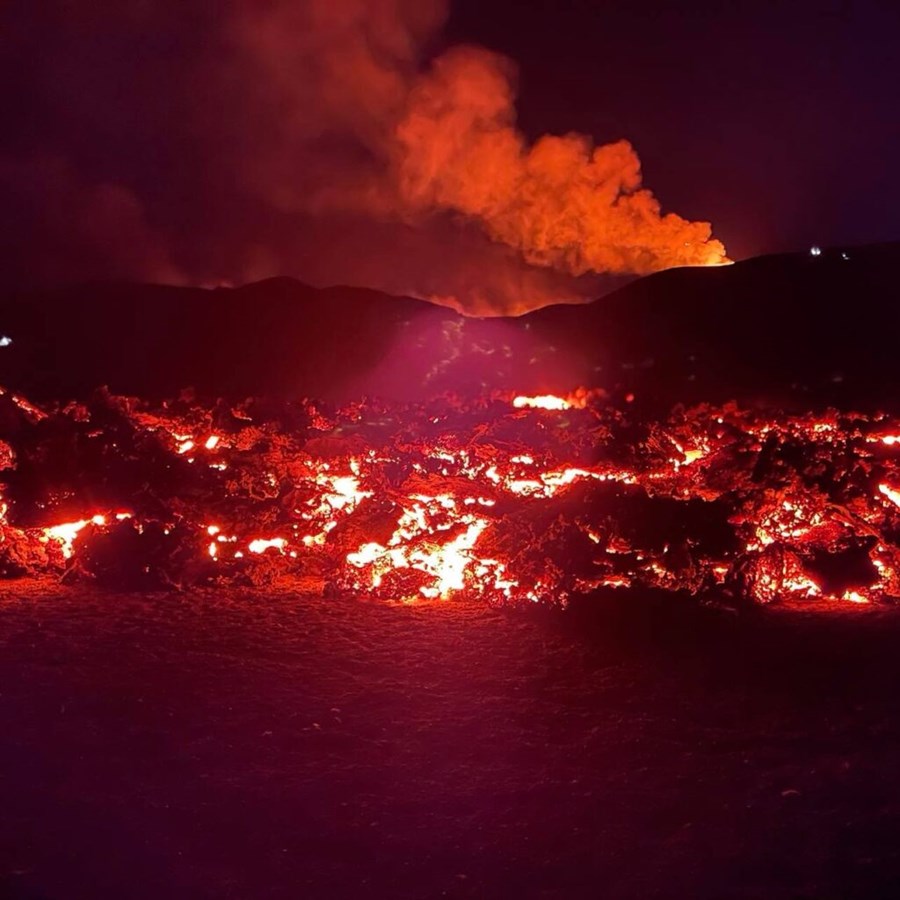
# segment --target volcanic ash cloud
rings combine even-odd
[[[442,2],[308,0],[304,3],[237,4],[229,29],[246,95],[254,97],[254,110],[269,109],[274,128],[246,160],[247,187],[277,211],[317,217],[357,216],[375,223],[397,223],[432,236],[435,246],[447,248],[446,223],[448,216],[510,252],[502,267],[560,273],[555,291],[577,293],[573,276],[643,274],[672,266],[717,264],[726,261],[724,245],[712,237],[710,224],[663,213],[654,194],[642,186],[640,159],[626,140],[600,145],[585,135],[544,136],[531,144],[516,126],[516,66],[511,60],[477,46],[456,46],[428,63],[426,49],[438,34],[447,10]],[[456,265],[437,266],[437,288],[411,276],[406,290],[430,296],[464,294],[455,305],[476,308],[454,272]],[[399,276],[414,269],[400,249],[385,266]],[[574,297],[546,296],[535,302],[510,298],[498,311]],[[480,262],[502,259],[482,250],[475,254]]]
[[[515,63],[480,47],[461,46],[433,56],[449,8],[443,0],[234,0],[212,5],[195,0],[174,4],[124,0],[89,15],[76,4],[29,4],[19,0],[0,9],[0,22],[13,37],[0,58],[17,77],[0,86],[0,97],[15,114],[0,149],[0,229],[14,237],[0,254],[6,281],[32,283],[116,277],[194,283],[244,282],[272,275],[291,275],[318,285],[348,283],[428,297],[477,313],[521,312],[549,303],[595,297],[620,277],[672,266],[723,262],[725,250],[706,224],[663,213],[654,195],[642,187],[639,157],[625,140],[598,146],[589,137],[573,134],[528,141],[516,126]]]
[[[480,48],[460,47],[442,55],[412,88],[403,120],[397,125],[396,174],[400,196],[412,210],[450,209],[476,220],[492,239],[515,248],[527,262],[579,275],[589,272],[642,274],[671,266],[717,264],[726,260],[724,244],[712,238],[710,223],[688,221],[673,213],[662,214],[656,197],[641,185],[640,159],[625,139],[598,147],[585,135],[544,136],[530,146],[515,126],[514,68],[508,60]]]

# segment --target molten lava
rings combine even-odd
[[[134,587],[293,580],[302,586],[396,600],[478,597],[492,603],[555,603],[606,590],[674,593],[727,602],[797,600],[861,603],[900,596],[900,441],[900,421],[833,412],[817,417],[703,406],[654,422],[604,404],[601,393],[581,390],[567,397],[490,395],[467,400],[451,397],[420,406],[362,402],[332,412],[313,402],[204,407],[184,401],[156,406],[100,393],[90,403],[41,408],[4,392],[0,397],[5,415],[0,571],[7,576],[52,573]]]

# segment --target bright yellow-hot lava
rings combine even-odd
[[[43,529],[46,541],[52,540],[59,543],[64,557],[68,559],[72,557],[74,541],[80,531],[90,524],[101,526],[106,524],[107,520],[105,516],[97,514],[89,519],[85,519],[70,523],[65,523]]]
[[[541,395],[532,397],[526,396],[516,396],[513,401],[513,406],[518,409],[530,408],[533,409],[541,409],[555,411],[568,409],[572,406],[566,399],[551,395]]]

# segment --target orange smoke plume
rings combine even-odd
[[[509,60],[480,48],[460,47],[441,56],[411,90],[404,117],[398,125],[395,169],[402,200],[418,212],[440,209],[458,212],[478,222],[493,240],[513,247],[530,263],[581,275],[587,272],[641,274],[672,266],[720,264],[727,261],[724,244],[712,238],[710,223],[688,221],[673,213],[662,214],[656,197],[641,185],[640,159],[626,140],[599,146],[585,135],[544,136],[530,146],[516,126],[514,67]]]
[[[582,135],[547,136],[532,144],[516,127],[515,65],[480,47],[456,47],[428,63],[450,9],[450,0],[189,0],[178,3],[117,0],[113,3],[0,3],[0,21],[14,37],[21,95],[35,98],[22,138],[0,148],[0,230],[12,237],[0,254],[6,283],[31,284],[118,278],[211,284],[292,275],[319,286],[348,283],[434,299],[478,315],[521,313],[550,303],[582,301],[608,291],[617,275],[639,274],[675,265],[723,262],[726,251],[707,225],[662,212],[654,195],[641,186],[640,161],[626,141],[598,146]],[[28,8],[28,24],[7,9]]]

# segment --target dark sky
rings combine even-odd
[[[599,291],[614,276],[693,260],[672,257],[664,241],[703,255],[703,231],[667,228],[645,196],[628,209],[630,152],[618,150],[604,172],[568,169],[558,152],[532,154],[529,145],[543,134],[582,133],[601,145],[626,138],[640,157],[644,183],[669,213],[708,223],[733,258],[809,246],[898,239],[900,127],[898,119],[900,4],[888,2],[708,2],[704,4],[538,0],[300,0],[81,0],[8,0],[0,9],[0,100],[5,126],[0,138],[0,260],[10,284],[29,285],[108,277],[190,283],[238,282],[284,273],[318,283],[350,282],[504,309]],[[514,65],[485,53],[453,50],[458,44],[475,44],[510,58]],[[608,190],[610,218],[591,200]]]

